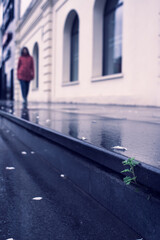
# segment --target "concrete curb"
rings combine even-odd
[[[19,118],[7,113],[0,111],[0,115],[11,121],[28,130],[56,143],[60,144],[60,145],[85,157],[96,163],[106,167],[110,169],[119,174],[124,168],[123,164],[122,166],[122,161],[123,161],[127,159],[127,157],[109,151],[93,145],[81,140],[68,136],[65,135],[55,131],[33,123],[27,121],[23,119]],[[136,168],[135,170],[137,178],[137,182],[145,187],[147,187],[154,191],[158,193],[160,193],[160,169],[157,168],[153,166],[148,165],[144,163],[140,163]],[[73,145],[74,143],[74,147],[73,149]],[[122,175],[125,176],[125,174]]]

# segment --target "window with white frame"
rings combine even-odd
[[[103,26],[103,75],[110,75],[123,72],[122,71],[122,4],[123,4],[122,0],[107,0],[104,11]]]
[[[95,0],[93,12],[93,45],[92,68],[92,79],[97,81],[97,80],[114,78],[114,76],[121,76],[122,70],[122,23],[123,15],[122,17],[123,7],[123,0]]]
[[[38,43],[35,43],[33,50],[34,67],[35,71],[35,77],[33,81],[32,82],[32,88],[33,90],[37,90],[39,86],[39,50]]]
[[[72,26],[71,35],[71,53],[70,70],[70,79],[71,83],[73,81],[78,81],[78,71],[79,55],[79,23],[78,16],[76,15]]]
[[[63,49],[63,84],[74,83],[78,83],[79,67],[79,20],[77,12],[75,10],[71,10],[67,16],[64,27]]]

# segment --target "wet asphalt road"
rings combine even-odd
[[[34,152],[20,141],[12,132],[0,130],[0,202],[0,240],[6,239],[23,240],[135,240],[141,237],[121,222],[109,212],[88,196],[82,192],[74,185],[68,179],[60,177],[60,173],[55,170],[46,159],[42,159],[40,155],[36,152]],[[6,167],[14,167],[13,171],[6,169]],[[41,200],[33,200],[34,197],[41,197]]]
[[[92,144],[106,149],[110,151],[114,151],[128,157],[134,157],[139,161],[144,162],[155,167],[160,168],[160,150],[159,146],[160,136],[160,108],[147,108],[129,107],[107,106],[102,106],[70,104],[39,104],[29,103],[28,107],[25,109],[21,103],[9,104],[7,108],[6,107],[6,103],[0,106],[5,110],[19,117],[21,117],[32,122],[71,136],[78,139],[85,138],[86,141]],[[128,149],[126,151],[112,150],[114,146],[122,146]]]

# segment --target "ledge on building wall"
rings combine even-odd
[[[62,83],[62,87],[72,86],[80,84],[79,83],[79,81],[76,81],[72,82],[64,82]]]
[[[121,73],[117,74],[109,75],[104,76],[94,77],[92,77],[91,82],[96,82],[110,80],[114,79],[118,79],[123,78],[123,74]]]
[[[37,88],[32,88],[32,90],[30,91],[34,92],[38,92],[40,90]]]
[[[24,13],[21,17],[17,25],[17,27],[16,31],[19,31],[23,24],[26,22],[30,15],[32,10],[32,9],[36,8],[35,9],[37,8],[37,4],[38,6],[42,0],[36,1],[38,0],[32,0],[31,2]]]

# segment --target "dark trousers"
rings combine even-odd
[[[20,80],[20,82],[21,90],[24,101],[27,101],[27,98],[29,90],[30,81],[28,81]]]

